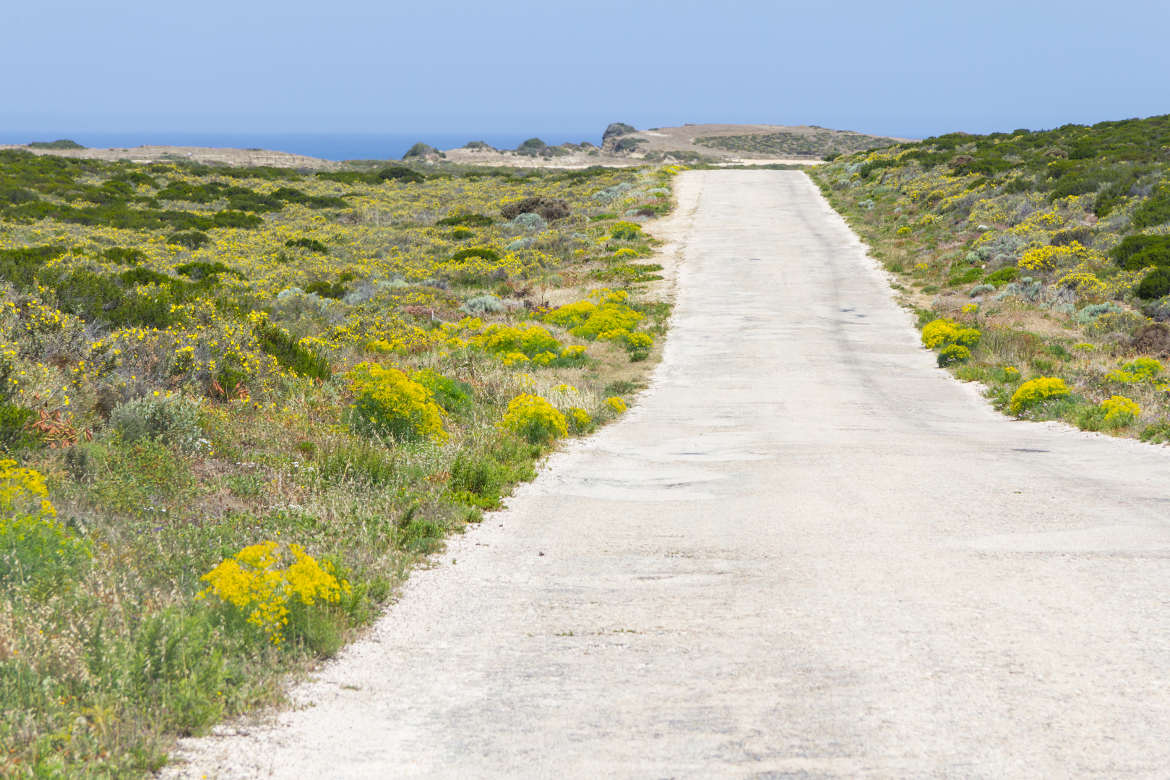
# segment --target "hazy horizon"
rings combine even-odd
[[[402,7],[357,0],[340,0],[327,8],[259,0],[248,5],[209,0],[195,11],[132,0],[114,0],[101,6],[70,0],[15,7],[9,11],[11,28],[21,30],[0,54],[0,63],[12,74],[0,119],[4,139],[16,133],[70,137],[90,134],[401,135],[558,136],[549,140],[594,140],[609,122],[624,121],[640,128],[698,123],[810,124],[882,135],[917,138],[957,130],[976,132],[1047,127],[1167,113],[1164,77],[1170,70],[1170,49],[1161,40],[1170,9],[1154,0],[1119,0],[1105,13],[1089,2],[981,3],[977,14],[963,8],[893,0],[878,7],[854,0],[811,3],[724,2],[716,14],[700,2],[593,2],[587,12],[524,0],[503,0],[488,7],[447,0]]]

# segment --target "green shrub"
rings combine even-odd
[[[1140,435],[1140,440],[1149,443],[1170,443],[1170,421],[1164,420],[1149,425],[1144,428]]]
[[[327,358],[313,350],[302,345],[287,331],[270,323],[265,318],[254,320],[253,331],[262,349],[267,353],[273,356],[282,367],[299,375],[327,382],[332,376],[332,370]]]
[[[213,262],[199,261],[185,263],[175,267],[176,272],[197,281],[207,278],[212,278],[219,274],[228,274],[241,278],[245,278],[242,273],[220,262]]]
[[[620,221],[611,226],[611,237],[616,240],[636,240],[642,237],[642,230],[640,225],[634,222]]]
[[[463,213],[442,218],[436,221],[436,226],[488,227],[495,221],[489,216],[476,213]]]
[[[6,452],[16,452],[34,446],[38,443],[38,437],[30,426],[36,416],[35,411],[10,403],[0,401],[0,447]]]
[[[249,229],[258,227],[262,225],[263,221],[259,216],[236,210],[224,210],[216,213],[212,218],[213,226],[223,228],[236,228]]]
[[[0,588],[29,588],[35,597],[63,589],[82,572],[92,556],[89,544],[75,536],[56,519],[56,511],[49,501],[43,477],[35,470],[19,467],[14,460],[0,460]]]
[[[306,285],[305,292],[316,294],[324,298],[335,299],[339,299],[343,297],[347,290],[345,284],[339,281],[328,282],[323,280],[317,280]]]
[[[142,262],[147,258],[141,250],[133,248],[115,247],[111,247],[106,249],[102,252],[102,256],[111,262],[132,265],[136,265]]]
[[[1156,267],[1143,278],[1136,289],[1137,296],[1144,300],[1158,299],[1170,293],[1170,268]]]
[[[1009,266],[997,270],[984,277],[984,282],[994,285],[998,287],[1016,280],[1019,275],[1019,270],[1014,266]]]
[[[324,484],[333,484],[339,481],[345,481],[377,487],[392,485],[399,474],[392,451],[380,442],[361,439],[344,439],[325,446],[315,458],[317,465],[317,475]]]
[[[534,478],[535,474],[532,463],[535,454],[530,446],[510,436],[501,436],[488,447],[478,450],[460,452],[451,466],[449,488],[454,499],[481,509],[494,509],[499,507],[501,499],[513,484]]]
[[[108,448],[107,467],[96,473],[91,495],[105,508],[114,512],[142,517],[151,516],[158,517],[160,513],[184,506],[190,497],[194,484],[188,460],[175,452],[161,441],[153,438],[143,438],[131,443],[115,443]]]
[[[285,242],[285,247],[296,248],[302,248],[315,253],[324,254],[328,254],[328,247],[318,240],[304,237],[294,239],[290,239]]]
[[[1133,235],[1125,237],[1110,253],[1120,266],[1128,270],[1138,270],[1151,266],[1170,266],[1170,235]]]
[[[438,149],[430,145],[423,142],[415,142],[404,154],[402,159],[416,158],[432,156],[436,156],[440,154]]]
[[[1170,221],[1170,187],[1164,186],[1135,209],[1132,223],[1135,228],[1140,228],[1162,224]]]
[[[433,400],[448,414],[459,415],[465,414],[471,410],[473,399],[471,386],[463,382],[449,378],[431,369],[422,369],[411,375],[411,379],[426,388],[431,394]]]
[[[19,290],[28,290],[36,284],[38,272],[50,261],[65,253],[65,248],[54,246],[39,246],[25,248],[0,250],[0,277],[10,282]]]
[[[960,344],[948,344],[939,351],[937,358],[937,363],[939,367],[944,367],[959,363],[965,362],[970,359],[971,355],[970,351],[967,347]]]
[[[460,261],[475,257],[481,258],[490,262],[496,262],[500,260],[500,255],[498,251],[489,247],[477,246],[460,249],[453,253],[452,260],[456,261]]]
[[[132,443],[144,439],[153,439],[186,452],[192,452],[198,449],[203,432],[200,422],[200,410],[197,402],[177,395],[146,396],[120,404],[110,412],[110,426],[124,443]]]
[[[467,299],[460,308],[460,310],[472,316],[481,316],[488,313],[498,313],[504,311],[506,307],[498,296],[490,294],[485,294]]]
[[[207,234],[200,231],[192,230],[187,231],[180,231],[172,233],[166,237],[166,241],[171,244],[182,246],[192,250],[198,249],[210,243],[211,239]]]
[[[56,150],[76,150],[85,149],[86,147],[70,139],[59,139],[46,142],[42,141],[36,141],[26,144],[30,148]]]
[[[548,148],[547,144],[539,138],[534,137],[526,140],[517,146],[516,153],[527,156],[538,156],[544,153]]]

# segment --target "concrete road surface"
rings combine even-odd
[[[433,569],[417,573],[376,630],[294,695],[306,707],[280,715],[269,725],[185,744],[187,775],[223,777],[965,777],[1170,776],[1170,459],[1164,449],[998,416],[968,387],[939,371],[855,237],[800,171],[715,171],[683,173],[673,231],[682,260],[673,329],[652,386],[623,420],[553,456],[537,481],[521,488],[508,509],[456,541]]]

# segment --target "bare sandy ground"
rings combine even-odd
[[[940,372],[858,241],[800,171],[703,171],[682,174],[672,233],[679,258],[678,301],[669,342],[651,387],[623,420],[553,455],[537,479],[410,581],[403,596],[370,633],[293,694],[299,707],[262,723],[233,725],[206,739],[187,741],[169,776],[320,778],[397,777],[1020,777],[1117,776],[1164,777],[1170,764],[1169,451],[1045,424],[1015,422],[994,413],[973,389]]]

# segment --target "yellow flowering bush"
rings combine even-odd
[[[589,300],[582,300],[563,305],[549,312],[542,317],[544,321],[564,328],[570,329],[579,325],[597,308],[597,304]]]
[[[939,349],[951,345],[958,345],[970,349],[977,345],[980,339],[981,335],[979,330],[963,326],[950,319],[940,318],[927,323],[923,328],[921,335],[922,342],[928,349]]]
[[[248,623],[262,630],[274,645],[285,641],[291,615],[319,603],[337,603],[343,594],[351,593],[351,586],[346,580],[338,578],[330,565],[323,566],[299,545],[290,544],[286,549],[273,540],[243,548],[234,556],[223,561],[202,577],[209,586],[198,594],[198,599],[212,595],[239,612]]]
[[[625,412],[628,408],[626,402],[621,397],[615,396],[611,396],[603,400],[603,405],[614,413],[620,414]]]
[[[618,240],[636,240],[642,236],[642,231],[641,226],[636,223],[627,221],[620,221],[613,224],[611,228],[611,237]]]
[[[592,419],[586,410],[579,407],[569,407],[566,411],[566,415],[570,428],[576,433],[581,433],[589,429]]]
[[[1120,427],[1132,423],[1140,414],[1141,410],[1139,405],[1133,400],[1121,395],[1115,395],[1102,401],[1100,407],[1104,413],[1104,421],[1108,427]]]
[[[488,327],[481,333],[470,340],[472,344],[480,347],[487,351],[499,354],[521,353],[529,357],[546,351],[559,352],[561,346],[548,330],[536,323],[521,327],[495,324]]]
[[[1108,291],[1108,286],[1098,278],[1095,274],[1083,272],[1068,273],[1057,281],[1057,285],[1072,289],[1080,299],[1096,301],[1104,297]]]
[[[1018,262],[1018,267],[1025,270],[1040,272],[1054,270],[1059,267],[1071,265],[1087,257],[1089,251],[1078,242],[1074,241],[1067,245],[1059,246],[1050,245],[1031,248],[1025,251]]]
[[[19,466],[13,459],[2,459],[0,463],[0,585],[31,585],[37,590],[63,586],[84,568],[92,555],[88,543],[76,537],[57,520],[55,509],[49,500],[43,476],[37,471]]]
[[[1141,357],[1122,365],[1106,374],[1106,380],[1124,384],[1135,384],[1154,379],[1162,372],[1163,366],[1161,362],[1153,358]]]
[[[360,430],[393,437],[400,440],[425,439],[441,442],[446,440],[447,434],[443,427],[443,411],[433,400],[431,391],[396,368],[388,368],[376,363],[363,362],[352,369],[347,376],[350,390],[355,395],[355,402],[351,410],[351,422]]]
[[[1063,379],[1056,377],[1040,377],[1022,383],[1013,394],[1009,402],[1009,408],[1012,413],[1018,415],[1047,401],[1069,396],[1070,391]]]
[[[602,304],[591,311],[586,318],[569,331],[575,336],[590,340],[597,340],[602,333],[613,332],[624,332],[632,330],[642,318],[642,314],[622,303],[611,302]]]
[[[649,334],[642,332],[626,332],[624,339],[625,348],[629,352],[631,361],[643,360],[648,357],[654,342],[653,337]]]
[[[535,444],[545,444],[568,435],[568,426],[564,415],[543,397],[530,394],[522,394],[515,397],[509,402],[506,413],[500,424],[502,428],[518,434]]]

